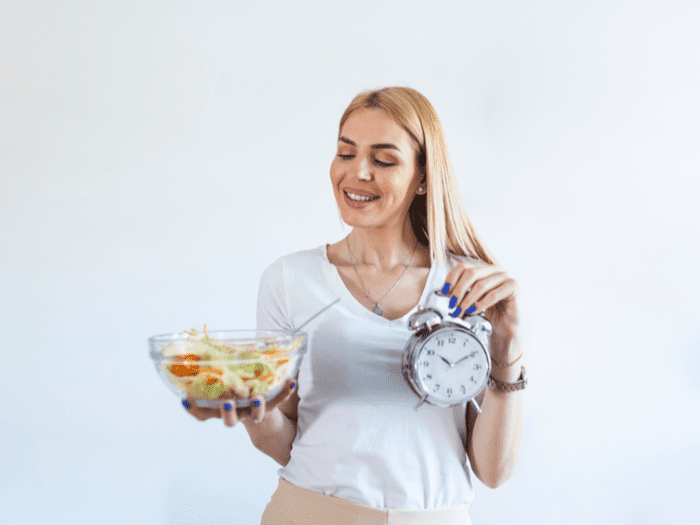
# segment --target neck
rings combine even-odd
[[[419,265],[421,260],[419,256],[420,246],[416,246],[417,240],[409,221],[405,221],[403,228],[387,231],[374,228],[365,228],[355,227],[348,237],[348,241],[356,264],[374,266],[381,272],[388,271],[399,265],[403,266],[409,264],[413,266]]]

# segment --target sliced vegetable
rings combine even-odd
[[[298,348],[301,338],[294,342],[291,348],[280,348],[278,343],[271,343],[264,350],[256,351],[257,346],[253,343],[236,346],[209,337],[205,324],[202,335],[195,328],[185,332],[188,336],[186,341],[177,341],[163,348],[162,355],[171,357],[172,361],[164,362],[163,366],[172,383],[192,396],[204,399],[244,398],[257,394],[265,394],[286,377],[289,364],[288,354]],[[224,364],[225,361],[234,361],[230,364]]]

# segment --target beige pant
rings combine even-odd
[[[358,504],[344,499],[326,495],[298,487],[280,478],[279,484],[263,514],[261,525],[395,525],[472,525],[468,512],[469,505],[445,509],[425,510],[407,510],[379,509]]]

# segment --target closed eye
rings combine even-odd
[[[388,163],[381,161],[377,159],[374,159],[374,161],[378,166],[383,167],[390,167],[396,165],[393,163]],[[337,156],[342,159],[346,160],[349,159],[354,158],[354,155],[344,155],[338,154]]]

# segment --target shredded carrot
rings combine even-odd
[[[221,375],[223,374],[223,369],[221,368],[206,368],[202,367],[201,369],[200,367],[200,372],[204,373],[208,373],[212,374]]]
[[[207,330],[207,326],[205,323],[203,326],[204,333],[206,337],[208,337]]]
[[[197,375],[200,369],[199,369],[198,365],[187,365],[173,364],[171,368],[171,372],[175,375],[182,377],[187,376],[193,375]]]

